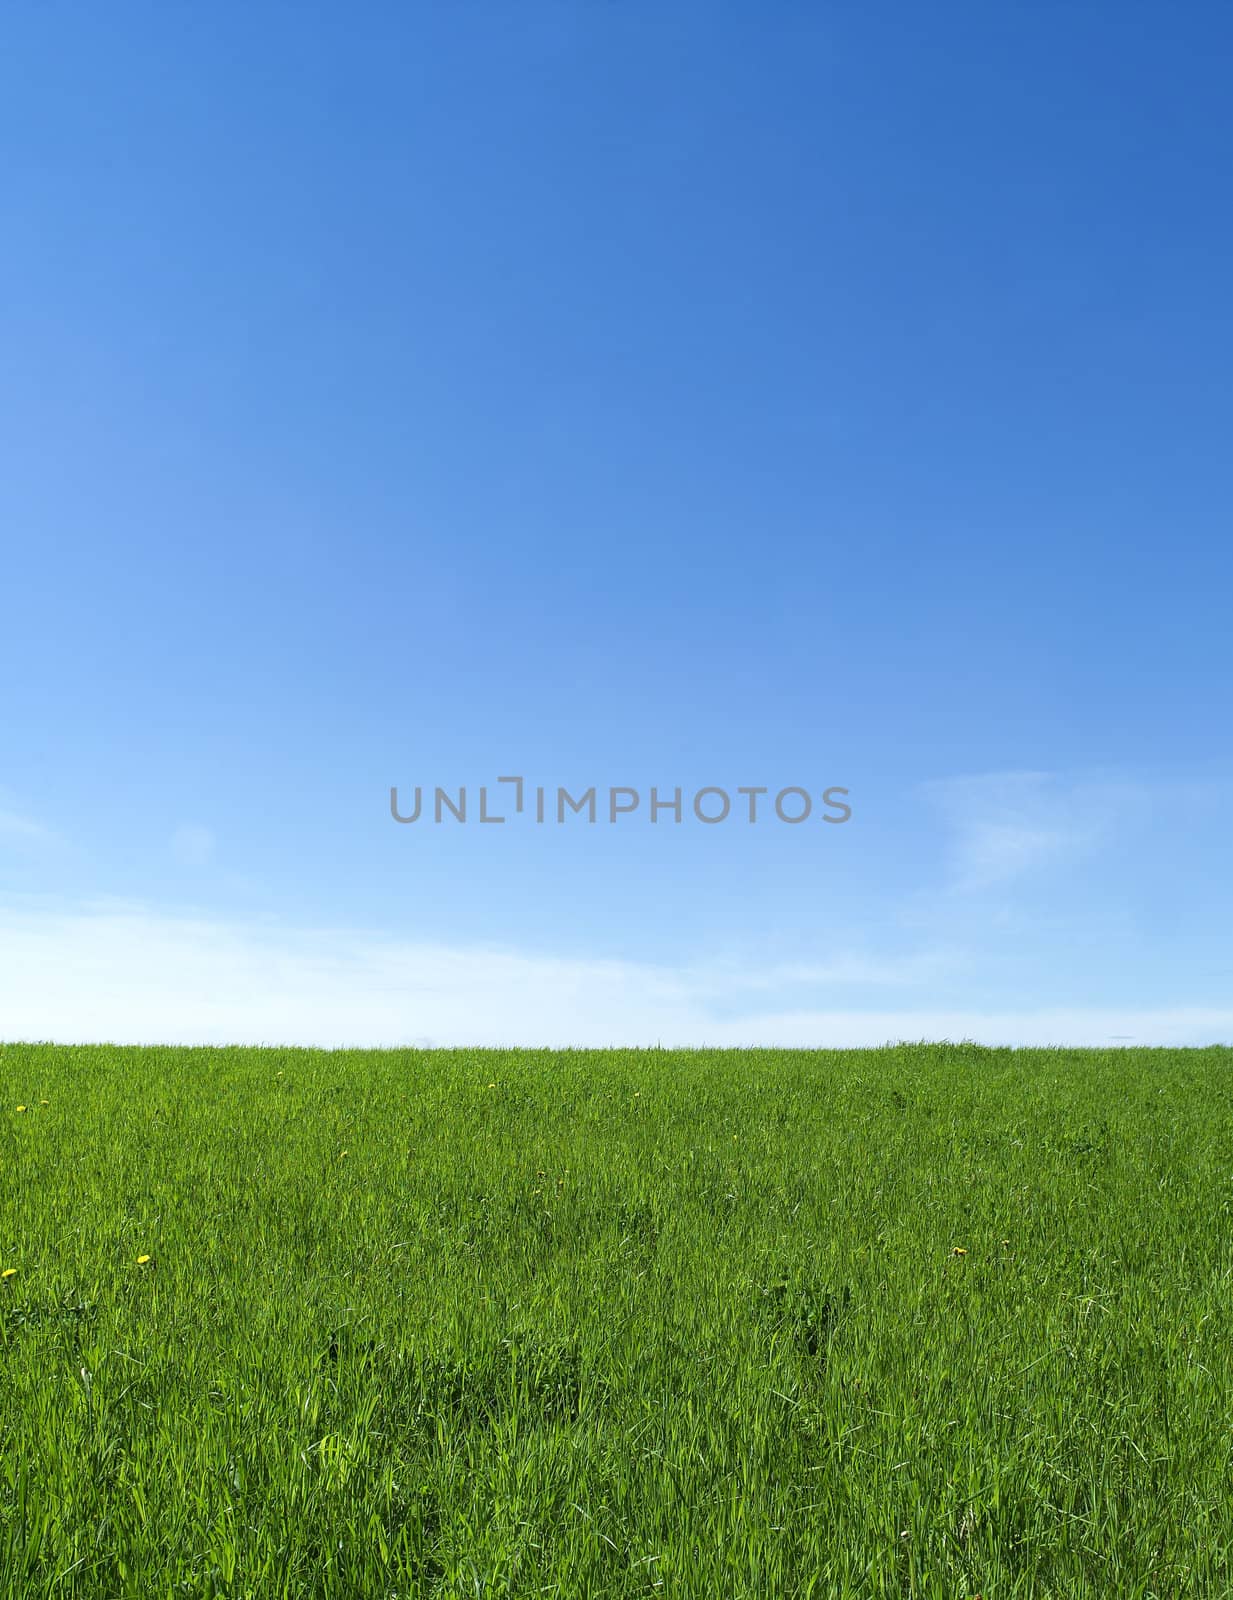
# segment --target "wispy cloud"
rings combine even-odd
[[[824,961],[777,962],[763,967],[733,960],[715,961],[706,966],[681,968],[681,984],[697,997],[737,991],[758,992],[806,987],[821,989],[874,988],[882,989],[915,988],[961,970],[969,962],[966,953],[958,948],[938,946],[897,956],[844,952]]]
[[[956,778],[924,785],[925,796],[936,806],[950,831],[949,867],[951,892],[971,895],[1006,886],[1045,870],[1078,861],[1098,848],[1111,835],[1119,818],[1127,814],[1142,790],[1125,782],[1079,781],[1039,771],[1014,771]]]
[[[1014,1044],[1107,1044],[1117,1034],[1145,1043],[1184,1044],[1233,1039],[1233,1010],[1189,1007],[1132,1010],[1097,1007],[981,1011],[893,1003],[869,1009],[830,1009],[813,998],[808,1006],[726,1005],[719,1016],[714,1000],[728,982],[724,972],[395,940],[344,930],[296,931],[261,923],[243,924],[161,914],[139,906],[43,907],[0,905],[0,1038],[181,1043],[543,1045],[766,1045],[842,1047],[931,1037]],[[750,972],[746,996],[783,985],[783,967]]]
[[[41,823],[13,811],[0,809],[0,841],[23,843],[53,843],[57,838],[55,832]]]
[[[205,865],[214,854],[216,842],[213,832],[204,826],[193,824],[185,824],[177,828],[172,837],[171,844],[172,851],[178,861],[185,865],[195,867]]]

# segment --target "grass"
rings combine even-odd
[[[863,1052],[323,1052],[0,1047],[0,1290],[0,1597],[285,1597],[833,1597],[1220,1597],[1233,1595],[1233,1051],[998,1051],[942,1044]]]

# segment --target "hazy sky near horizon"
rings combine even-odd
[[[251,5],[204,8],[60,5],[13,12],[0,71],[4,188],[0,691],[0,1038],[489,1043],[868,1043],[901,1036],[1060,1043],[1233,1041],[1231,665],[1233,361],[1232,13],[1218,5],[954,6]],[[489,784],[516,772],[530,785],[638,789],[644,810],[616,824],[394,824],[388,789]],[[647,822],[649,788],[846,787],[850,823]]]

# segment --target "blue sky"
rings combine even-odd
[[[0,640],[0,1037],[356,1042],[841,1044],[937,1036],[1025,1042],[1233,1040],[1229,727],[1233,332],[1227,64],[1233,16],[1217,5],[771,7],[533,4],[25,8],[8,19],[0,95],[5,174],[0,509],[5,605]],[[846,786],[849,824],[397,826],[388,788],[490,784],[508,772],[554,787]]]

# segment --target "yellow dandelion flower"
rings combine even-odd
[[[19,1105],[15,1108],[18,1113],[22,1113],[26,1112],[27,1108],[25,1105]]]
[[[496,1082],[490,1082],[487,1087],[491,1089],[496,1087]]]
[[[969,1253],[967,1249],[963,1247],[954,1247],[952,1253],[953,1255],[961,1257],[965,1256]]]
[[[0,1280],[8,1280],[15,1276],[17,1268],[8,1268],[0,1272]]]
[[[143,1266],[149,1264],[152,1258],[149,1254],[141,1254],[136,1258],[138,1266]]]

